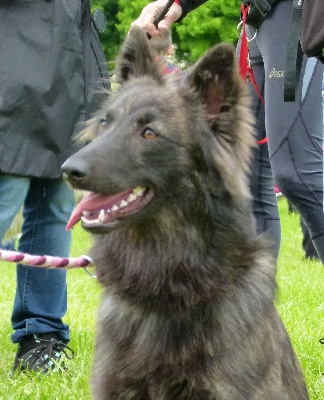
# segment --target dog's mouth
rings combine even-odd
[[[66,227],[67,230],[71,229],[80,219],[84,228],[89,230],[99,228],[111,228],[118,224],[120,220],[128,216],[135,214],[148,204],[153,197],[154,193],[153,190],[147,187],[137,186],[136,188],[127,190],[113,195],[109,195],[94,193],[90,193],[84,197],[76,207],[69,220]]]

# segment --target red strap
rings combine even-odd
[[[242,20],[242,27],[241,44],[239,62],[240,73],[243,80],[246,81],[247,77],[249,78],[253,85],[262,103],[264,104],[264,99],[258,87],[251,67],[249,62],[248,47],[248,42],[246,30],[246,20],[249,9],[249,6],[246,4],[242,4],[241,8]],[[260,145],[267,142],[267,136],[263,139],[256,142]]]
[[[241,9],[243,26],[242,27],[241,44],[240,55],[239,59],[240,73],[244,81],[246,80],[247,73],[248,59],[248,41],[246,31],[246,18],[248,13],[248,9],[249,9],[248,5],[242,4]]]
[[[251,67],[248,62],[247,70],[247,74],[254,87],[254,88],[258,95],[260,99],[263,104],[265,103],[264,99],[259,89],[253,73],[253,71]]]
[[[244,81],[246,81],[247,77],[250,79],[258,95],[264,104],[264,100],[260,92],[254,77],[253,71],[251,67],[249,62],[248,47],[248,42],[246,30],[246,20],[249,10],[249,6],[243,3],[241,7],[242,21],[242,27],[241,44],[239,61],[240,73]]]
[[[258,141],[257,140],[257,144],[261,145],[267,143],[268,141],[267,137],[266,137],[262,139]]]
[[[180,5],[180,0],[174,0],[174,2],[179,5]]]

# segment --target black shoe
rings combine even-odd
[[[24,372],[32,371],[41,372],[45,374],[49,371],[56,372],[62,372],[67,370],[67,367],[65,366],[64,359],[70,359],[74,358],[74,352],[67,345],[67,341],[60,339],[59,335],[53,332],[34,335],[30,335],[25,337],[19,344],[13,367],[13,371]]]

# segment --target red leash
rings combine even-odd
[[[246,20],[248,13],[250,7],[246,4],[242,4],[241,8],[242,18],[242,27],[241,44],[239,61],[240,73],[244,82],[248,79],[252,84],[262,103],[264,104],[264,99],[259,89],[256,81],[254,75],[253,71],[250,64],[248,48],[248,44],[249,42],[247,37],[246,28]],[[267,143],[267,136],[263,139],[256,142],[260,145]]]

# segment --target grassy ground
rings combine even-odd
[[[10,322],[10,317],[15,285],[15,266],[12,264],[0,262],[1,271],[0,288],[0,329],[1,333],[0,352],[0,399],[13,400],[92,400],[89,383],[94,342],[96,311],[99,302],[101,290],[97,282],[82,270],[68,270],[68,282],[69,308],[65,320],[71,326],[71,341],[69,345],[75,352],[75,359],[69,362],[69,375],[36,376],[31,378],[21,375],[13,379],[8,376],[14,358],[16,347],[10,340],[11,329]],[[318,340],[324,336],[324,288],[322,275],[323,267],[319,262],[302,261],[303,255],[301,247],[301,234],[297,216],[288,214],[285,200],[279,200],[282,224],[282,245],[278,270],[279,295],[277,303],[279,311],[286,325],[297,353],[304,369],[310,394],[311,400],[324,400],[324,386],[321,375],[324,370],[324,345],[320,345]],[[84,231],[77,227],[74,232],[72,256],[79,256],[87,253],[90,246],[90,240]]]
[[[299,217],[288,213],[285,199],[279,200],[282,229],[282,243],[279,261],[278,278],[279,291],[277,305],[280,313],[285,323],[296,351],[304,369],[311,400],[324,400],[324,384],[322,380],[322,373],[324,369],[324,345],[319,344],[319,339],[324,337],[324,289],[323,280],[321,275],[324,271],[321,263],[313,261],[304,261],[301,245],[301,231],[299,225]]]

